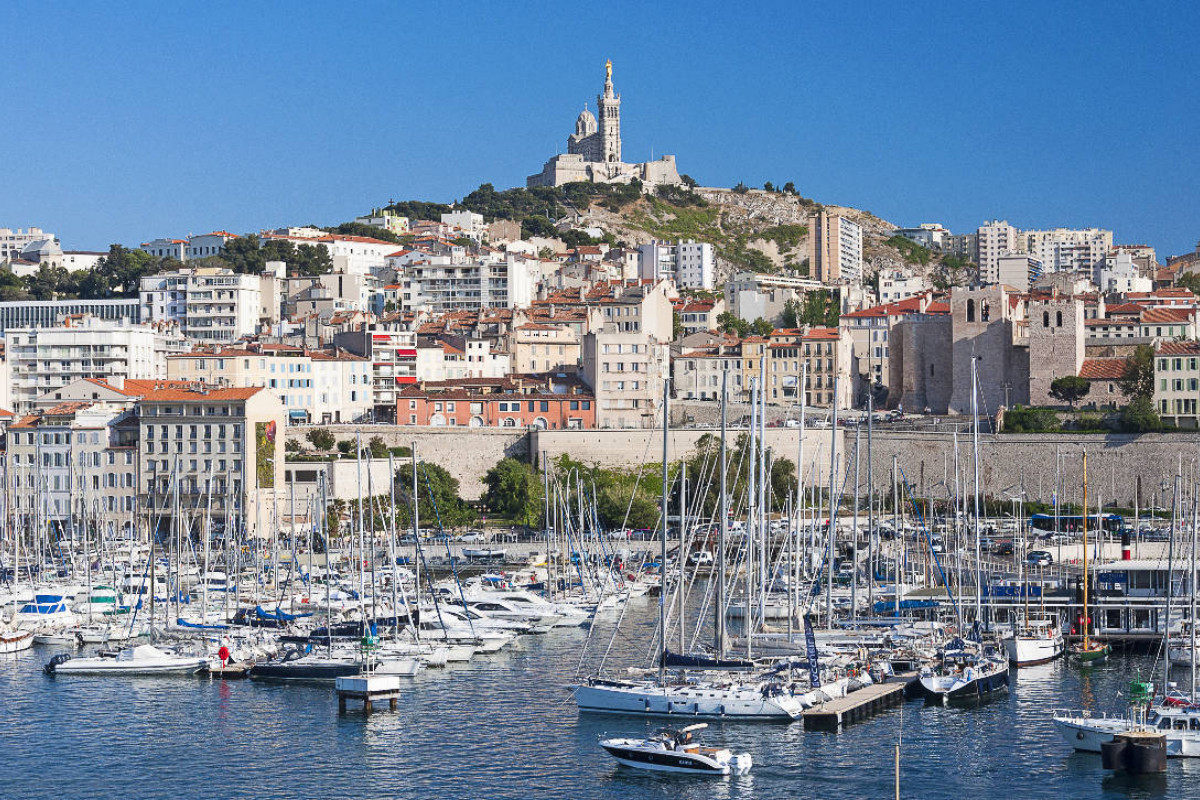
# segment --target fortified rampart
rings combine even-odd
[[[1086,447],[1089,459],[1089,502],[1133,504],[1140,477],[1140,506],[1169,507],[1174,474],[1181,468],[1185,487],[1200,480],[1200,433],[1164,434],[980,434],[980,475],[985,494],[994,497],[1016,496],[1023,488],[1027,500],[1049,502],[1056,489],[1056,464],[1059,496],[1066,502],[1080,502],[1082,453]],[[552,459],[565,453],[575,460],[611,467],[629,467],[660,462],[662,444],[660,430],[568,430],[476,429],[369,425],[324,426],[339,439],[380,436],[390,446],[417,446],[419,458],[442,466],[460,481],[463,497],[476,500],[482,493],[481,477],[506,455],[537,463],[542,454]],[[945,495],[955,490],[955,445],[957,444],[959,490],[968,494],[973,486],[972,442],[969,431],[954,436],[951,432],[895,431],[879,424],[872,438],[873,470],[878,491],[888,491],[893,454],[917,496]],[[830,428],[807,430],[805,441],[805,476],[816,473],[821,486],[828,485]],[[690,454],[703,434],[719,435],[714,428],[685,428],[671,431],[667,453],[672,461]],[[798,428],[768,428],[766,441],[773,452],[795,462],[799,445]],[[838,430],[841,469],[853,469],[854,428]],[[861,432],[861,482],[867,481],[866,429]],[[307,426],[287,429],[288,437],[303,441]],[[730,446],[743,429],[730,429]]]

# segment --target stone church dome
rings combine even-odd
[[[576,121],[575,132],[577,136],[589,136],[597,132],[598,126],[595,116],[585,106],[584,110],[579,115]]]

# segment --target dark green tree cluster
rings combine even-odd
[[[543,513],[544,494],[542,480],[530,464],[507,456],[489,470],[482,480],[487,487],[482,501],[488,509],[521,524],[529,526],[537,525]]]
[[[1122,378],[1119,382],[1119,386],[1124,395],[1130,399],[1122,412],[1120,423],[1123,430],[1135,433],[1158,431],[1162,429],[1163,423],[1155,407],[1153,398],[1155,382],[1154,369],[1154,349],[1148,345],[1139,345],[1126,361]]]
[[[785,302],[782,318],[783,328],[795,328],[803,326],[821,326],[837,328],[840,318],[840,303],[836,294],[826,289],[806,293],[802,302],[798,299],[791,299]]]
[[[0,300],[9,301],[90,298],[121,298],[138,296],[140,279],[144,276],[181,266],[180,262],[169,259],[161,259],[137,249],[128,249],[120,245],[112,245],[107,255],[101,258],[93,269],[69,272],[63,267],[42,265],[37,272],[27,277],[18,276],[7,270],[0,271]]]
[[[717,316],[717,324],[719,329],[726,333],[734,334],[743,338],[750,335],[767,336],[774,330],[774,326],[768,321],[760,317],[751,322],[746,321],[730,312],[723,312]]]

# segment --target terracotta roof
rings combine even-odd
[[[1120,358],[1103,358],[1099,359],[1084,359],[1078,376],[1090,380],[1117,380],[1123,377],[1126,359]]]
[[[1186,310],[1173,308],[1147,308],[1142,312],[1141,321],[1143,324],[1152,323],[1186,323],[1191,321],[1193,317],[1193,313],[1190,309]]]
[[[921,302],[928,295],[919,295],[913,297],[841,315],[842,318],[865,318],[891,316],[906,314],[920,313]],[[949,313],[948,304],[931,301],[924,313]]]
[[[1168,356],[1187,355],[1191,356],[1200,354],[1200,343],[1188,341],[1186,342],[1166,342],[1159,344],[1155,354]]]
[[[840,336],[838,329],[834,328],[814,327],[801,337],[805,340],[838,340]]]
[[[205,392],[196,389],[168,388],[150,391],[142,397],[142,402],[185,402],[232,401],[247,400],[265,389],[261,387],[247,387],[245,388],[218,388],[210,389]]]
[[[1112,326],[1116,325],[1133,327],[1137,325],[1137,320],[1133,319],[1129,319],[1095,318],[1084,320],[1084,326],[1089,327]]]

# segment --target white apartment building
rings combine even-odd
[[[863,234],[861,226],[846,217],[823,210],[810,217],[810,274],[823,284],[833,284],[843,282],[856,283],[861,281],[863,268],[862,259],[863,252],[862,243]]]
[[[405,310],[426,310],[436,314],[456,310],[475,310],[488,307],[512,308],[529,306],[535,298],[537,286],[542,274],[542,266],[539,260],[514,253],[503,253],[469,262],[461,248],[456,248],[450,255],[427,255],[411,260],[398,255],[394,268],[401,276],[401,307]]]
[[[188,338],[204,341],[231,342],[257,331],[262,310],[261,279],[258,275],[237,274],[228,269],[208,268],[196,269],[186,268],[174,272],[142,277],[140,287],[140,313],[142,321],[179,323]]]
[[[1019,235],[1019,250],[1040,261],[1045,271],[1071,271],[1081,269],[1093,269],[1113,247],[1113,231],[1095,228],[1079,229],[1055,228],[1057,229],[1023,231]]]
[[[893,235],[901,236],[921,245],[927,249],[940,251],[945,247],[947,240],[952,234],[939,223],[923,223],[915,228],[899,228],[894,231]]]
[[[1142,273],[1137,264],[1133,253],[1117,249],[1095,263],[1092,268],[1093,281],[1102,293],[1116,293],[1149,292],[1153,290],[1153,281]]]
[[[983,281],[989,283],[998,283],[998,262],[1001,254],[1018,252],[1019,231],[1005,220],[991,220],[976,231],[976,251],[973,259],[978,266],[980,275]]]
[[[673,279],[679,288],[702,289],[710,292],[714,287],[716,278],[714,249],[710,243],[682,240],[676,243],[655,240],[640,247],[638,273],[641,278],[654,280]]]
[[[226,243],[237,236],[226,231],[218,231],[206,234],[189,236],[187,245],[185,249],[185,261],[195,259],[210,257],[219,255],[225,248]]]
[[[0,228],[0,263],[7,262],[18,257],[28,246],[41,241],[58,239],[55,235],[44,231],[36,226],[25,229]]]
[[[481,339],[468,339],[461,337],[448,337],[428,344],[418,344],[416,359],[416,378],[419,383],[476,378],[504,378],[511,372],[511,360],[509,354],[499,351],[491,340]]]
[[[1037,259],[1025,253],[1003,253],[995,260],[995,270],[982,276],[985,283],[995,283],[1010,286],[1022,292],[1028,292],[1032,284],[1038,280],[1043,273],[1042,263]]]
[[[169,258],[180,261],[186,261],[188,243],[186,239],[158,238],[147,242],[143,242],[139,245],[139,249],[158,258]]]
[[[458,210],[447,213],[443,213],[440,218],[442,223],[460,229],[463,234],[477,241],[481,239],[486,229],[484,218],[481,214],[463,210]]]
[[[357,422],[369,418],[373,407],[373,378],[370,360],[342,351],[315,351],[280,345],[267,345],[250,349],[218,348],[172,356],[166,359],[166,376],[169,380],[200,381],[215,386],[239,388],[262,387],[277,397],[284,408],[288,423],[328,424]]]
[[[311,228],[282,228],[271,232],[261,234],[260,240],[283,240],[298,245],[320,246],[325,248],[331,259],[333,272],[362,275],[386,265],[387,257],[399,248],[396,243],[368,237],[334,234]]]
[[[808,292],[822,289],[822,284],[816,280],[779,275],[770,275],[746,271],[735,273],[726,284],[725,295],[729,303],[729,310],[737,317],[750,321],[760,318],[770,321],[776,321],[782,313],[788,300],[800,300]]]
[[[407,233],[409,229],[409,219],[384,209],[374,208],[369,215],[355,218],[355,222],[383,229],[395,234]]]
[[[932,289],[932,285],[928,279],[909,270],[898,269],[879,274],[879,283],[878,304],[885,304],[895,302],[926,293]]]
[[[86,318],[53,328],[8,329],[5,333],[7,357],[11,370],[10,400],[18,414],[28,411],[38,396],[84,378],[154,379],[166,377],[166,358],[169,353],[178,352],[187,347],[182,338],[172,331],[162,332],[156,326]]]

